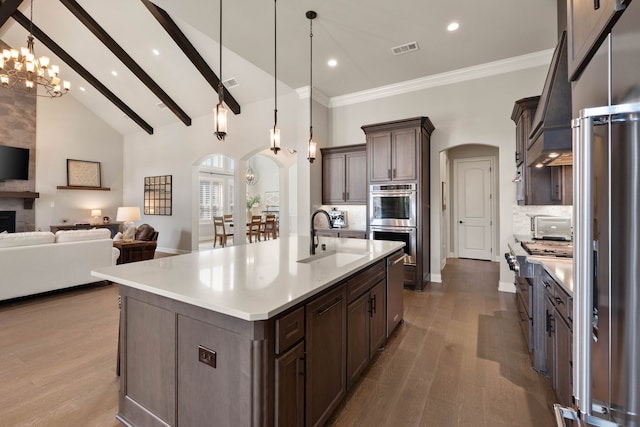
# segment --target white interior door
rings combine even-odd
[[[462,258],[469,258],[485,260],[492,260],[492,205],[491,182],[491,159],[485,159],[456,160],[456,182],[457,242],[458,256]]]

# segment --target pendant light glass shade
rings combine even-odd
[[[225,139],[227,131],[227,114],[228,112],[224,105],[221,98],[219,102],[214,109],[215,136],[221,141]]]
[[[219,7],[219,55],[220,73],[218,87],[218,103],[214,109],[214,116],[215,134],[218,140],[224,141],[227,133],[227,110],[224,106],[224,86],[222,82],[222,0],[220,0]]]
[[[280,142],[280,129],[276,128],[271,128],[269,132],[270,132],[270,149],[276,154],[281,149]]]
[[[277,6],[277,0],[274,0],[274,124],[270,131],[270,149],[277,155],[278,151],[281,149],[280,144],[280,131],[277,127]]]

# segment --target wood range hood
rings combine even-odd
[[[568,77],[567,48],[567,41],[566,32],[563,32],[555,49],[538,106],[534,115],[527,153],[528,166],[535,166],[541,164],[547,166],[556,166],[572,164],[572,138],[571,129],[572,109],[571,88]]]

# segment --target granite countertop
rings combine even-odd
[[[534,256],[530,255],[521,247],[520,242],[532,240],[530,236],[518,235],[514,235],[513,241],[508,242],[509,248],[517,255],[522,256],[526,256],[528,261],[541,264],[550,275],[572,296],[574,291],[573,268],[573,258],[565,258],[545,256]]]
[[[570,296],[573,296],[574,289],[573,266],[573,260],[570,258],[558,258],[539,256],[529,256],[528,259],[532,262],[537,262],[543,265],[545,269],[554,279],[560,285],[567,291]]]
[[[187,254],[101,268],[90,272],[93,276],[249,321],[266,320],[305,300],[363,268],[393,253],[405,245],[401,242],[359,239],[340,239],[328,237],[320,237],[320,244],[327,244],[326,253],[319,246],[312,262],[297,262],[309,258],[309,237],[291,237],[250,244],[245,244]],[[334,255],[322,256],[338,252]]]

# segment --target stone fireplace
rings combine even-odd
[[[25,205],[24,193],[35,193],[36,179],[36,99],[35,92],[31,94],[18,93],[10,90],[0,89],[0,127],[3,131],[0,140],[0,145],[5,145],[29,149],[29,165],[28,180],[12,180],[0,181],[0,211],[15,211],[15,232],[35,231],[35,210],[33,206]],[[0,48],[9,48],[4,42],[0,41]]]

